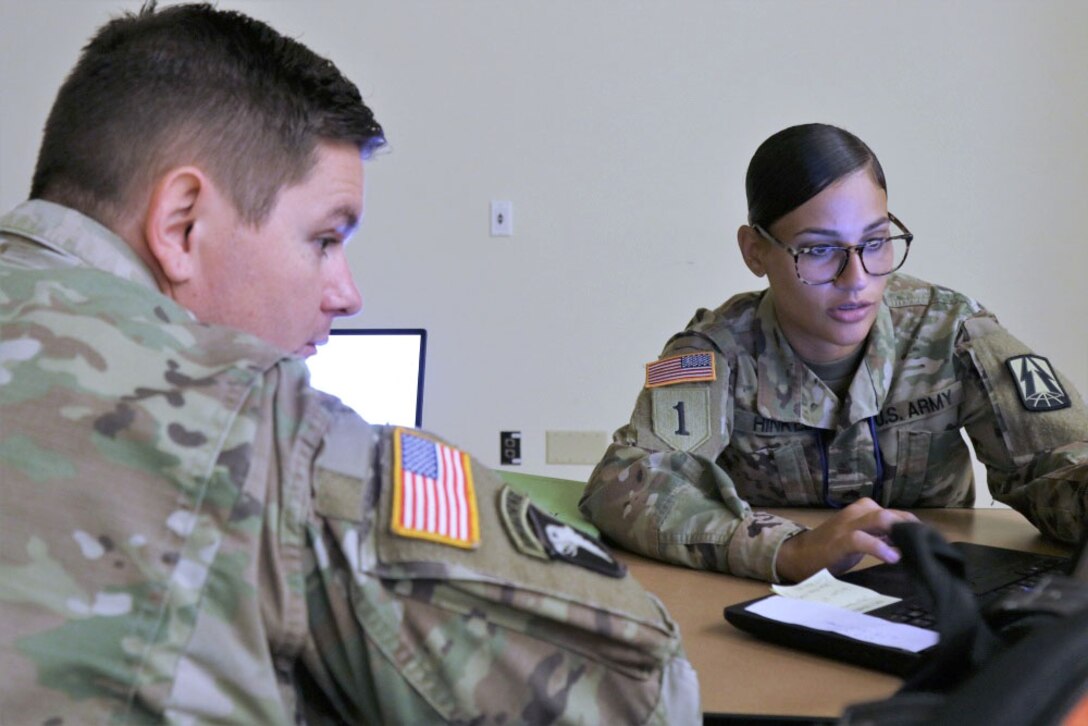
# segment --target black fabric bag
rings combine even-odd
[[[1048,578],[1032,596],[1012,595],[981,612],[965,580],[962,556],[934,530],[914,522],[894,526],[891,540],[902,552],[902,563],[928,594],[939,625],[940,640],[934,657],[908,678],[902,689],[889,699],[849,706],[839,723],[843,726],[906,726],[915,724],[959,726],[1027,726],[1061,724],[1081,726],[1085,717],[1081,706],[1088,702],[1088,585],[1062,577]]]

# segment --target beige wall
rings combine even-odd
[[[389,132],[390,148],[368,167],[368,217],[349,251],[367,303],[355,326],[424,326],[431,332],[425,423],[493,465],[498,459],[498,430],[521,429],[525,471],[582,478],[590,467],[544,465],[545,430],[611,431],[626,420],[640,385],[643,365],[695,310],[760,284],[742,267],[733,237],[744,216],[743,175],[750,154],[762,139],[785,125],[814,120],[836,123],[859,133],[877,151],[889,177],[890,207],[917,234],[907,271],[969,293],[991,307],[1008,327],[1063,369],[1087,393],[1088,155],[1088,4],[1077,0],[805,0],[265,0],[223,0],[219,5],[252,13],[331,57],[357,83]],[[0,206],[7,208],[24,198],[40,129],[55,90],[86,37],[112,12],[139,4],[120,0],[0,0]],[[487,226],[490,199],[514,201],[515,236],[492,239]]]

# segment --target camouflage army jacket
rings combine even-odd
[[[0,219],[0,674],[0,721],[9,724],[162,723],[197,724],[508,722],[690,723],[698,720],[698,688],[672,620],[594,540],[552,520],[459,450],[424,432],[371,426],[339,402],[310,388],[304,363],[236,330],[202,324],[158,291],[149,272],[124,242],[91,220],[63,207],[35,200]]]
[[[580,507],[611,538],[636,552],[685,565],[774,580],[774,559],[782,541],[802,530],[799,525],[752,507],[840,505],[866,495],[895,508],[973,505],[974,493],[971,460],[960,430],[965,430],[985,467],[992,496],[1024,513],[1044,534],[1076,542],[1088,512],[1088,418],[1083,401],[1068,381],[1006,331],[980,304],[955,292],[902,275],[890,279],[863,357],[842,402],[794,353],[777,324],[771,291],[738,295],[715,310],[699,310],[686,329],[669,340],[659,361],[647,366],[647,380],[629,424],[620,429],[592,476]]]

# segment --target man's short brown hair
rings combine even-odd
[[[280,189],[302,181],[313,166],[318,142],[353,142],[364,156],[385,143],[383,131],[357,90],[329,61],[263,23],[236,12],[218,10],[207,4],[175,5],[159,11],[151,1],[137,13],[128,13],[106,23],[84,48],[79,61],[60,89],[46,124],[30,196],[64,204],[109,225],[120,220],[160,174],[175,166],[192,163],[206,170],[225,190],[246,222],[258,225],[272,208]]]

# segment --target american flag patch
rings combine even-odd
[[[646,388],[652,388],[686,382],[712,381],[716,379],[716,372],[714,356],[710,353],[696,353],[676,355],[646,364]]]
[[[477,546],[480,540],[478,515],[469,456],[457,449],[431,439],[417,432],[398,428],[394,433],[394,492],[391,529],[399,535],[470,549]]]

